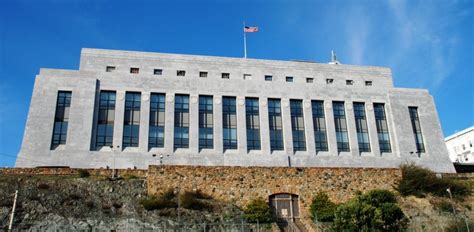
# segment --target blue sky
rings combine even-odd
[[[37,0],[23,1],[1,0],[0,5],[0,166],[12,166],[21,143],[35,76],[41,68],[78,69],[80,49],[84,47],[239,57],[243,57],[242,22],[260,27],[260,32],[248,35],[248,55],[252,58],[277,59],[285,60],[300,59],[328,62],[331,49],[336,50],[339,60],[346,64],[385,66],[391,67],[396,87],[427,88],[434,97],[445,136],[474,124],[474,38],[474,8],[473,1],[444,1],[439,0],[423,1],[378,1],[374,0],[358,1],[201,1],[148,1],[63,0],[47,1]]]

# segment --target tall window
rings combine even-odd
[[[99,110],[97,126],[96,143],[96,147],[99,148],[105,146],[113,146],[113,135],[114,127],[115,111],[116,93],[113,91],[101,91],[99,99]]]
[[[354,111],[356,126],[359,150],[361,152],[369,152],[371,151],[369,138],[367,122],[366,118],[365,105],[364,103],[354,103]]]
[[[345,152],[350,151],[347,128],[346,118],[345,111],[344,102],[333,102],[333,107],[335,126],[337,144],[338,152]]]
[[[316,152],[321,151],[328,151],[328,147],[327,136],[325,120],[324,107],[323,101],[312,101],[312,108],[313,120],[314,134],[315,140]]]
[[[213,147],[213,96],[199,96],[199,149],[212,149]]]
[[[149,132],[149,148],[164,147],[164,140],[165,118],[165,94],[152,93],[150,99],[150,109]]]
[[[224,150],[231,149],[237,149],[237,129],[236,106],[236,98],[234,97],[223,97],[223,133],[223,146]]]
[[[390,141],[388,126],[387,124],[385,111],[383,103],[374,103],[374,111],[375,117],[378,136],[379,144],[380,148],[380,152],[391,152],[391,148]]]
[[[174,128],[174,148],[189,148],[189,95],[175,95],[175,107]]]
[[[270,139],[270,143],[271,151],[278,150],[284,150],[283,133],[282,121],[281,110],[281,103],[280,99],[268,99],[268,105],[269,123]]]
[[[138,147],[139,141],[139,128],[140,120],[141,94],[136,92],[126,92],[125,107],[124,124],[123,139],[123,148],[130,147]]]
[[[71,100],[71,91],[59,91],[58,94],[55,115],[54,122],[53,135],[52,140],[51,149],[54,149],[61,144],[66,144],[69,115],[70,104]]]
[[[417,109],[417,107],[409,107],[409,111],[412,125],[413,131],[415,138],[417,153],[421,153],[425,152],[425,150],[422,133],[420,123],[418,114]]]
[[[306,149],[305,139],[304,120],[303,115],[302,100],[290,100],[291,116],[292,133],[293,137],[293,147],[294,151],[305,151]]]
[[[247,139],[247,149],[250,150],[261,150],[260,133],[259,109],[259,102],[258,98],[246,98],[246,117]]]

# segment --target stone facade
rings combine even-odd
[[[449,160],[433,99],[427,90],[394,88],[390,68],[315,63],[309,62],[265,60],[106,50],[94,49],[82,49],[79,70],[41,69],[36,77],[22,146],[16,163],[16,167],[57,166],[67,166],[77,168],[144,168],[160,162],[154,154],[163,154],[166,158],[166,164],[177,165],[231,166],[355,167],[394,168],[405,162],[413,162],[439,172],[454,172],[453,165]],[[114,91],[116,95],[113,128],[113,142],[108,146],[96,146],[99,99],[100,91]],[[125,101],[126,92],[140,92],[141,98],[138,146],[123,148]],[[153,92],[166,94],[164,137],[164,147],[149,147],[150,96]],[[176,94],[189,94],[189,148],[175,148],[173,142],[174,135],[175,99]],[[52,137],[58,91],[71,91],[71,97],[66,142],[52,149]],[[213,96],[213,147],[209,149],[199,149],[199,105],[198,100],[200,95]],[[223,96],[237,97],[236,113],[238,148],[223,150],[223,125],[222,100]],[[247,145],[245,97],[258,98],[261,150],[249,150]],[[282,127],[284,150],[275,151],[270,149],[268,102],[270,98],[281,99]],[[311,100],[323,100],[328,144],[328,151],[316,151]],[[302,101],[305,151],[294,151],[289,101],[294,99]],[[333,110],[333,101],[344,101],[350,151],[338,151]],[[371,148],[370,152],[360,152],[353,107],[355,102],[365,102],[369,141]],[[390,151],[381,153],[380,149],[373,105],[375,102],[384,104],[391,147]],[[418,154],[408,108],[417,106],[425,150]],[[186,70],[186,76],[177,76],[177,70]],[[114,72],[106,72],[106,66],[114,66]],[[154,75],[154,69],[162,69],[162,75]],[[220,78],[222,73],[230,73],[229,79]],[[272,75],[272,81],[265,81],[264,75]],[[201,71],[207,72],[207,78],[199,77]],[[293,77],[293,82],[286,82],[287,75]],[[138,68],[138,73],[132,73],[131,68]]]
[[[200,191],[211,196],[215,199],[234,203],[240,207],[245,206],[252,198],[261,197],[268,201],[270,195],[278,193],[289,193],[298,195],[300,218],[307,226],[310,219],[309,208],[312,199],[318,192],[323,191],[327,193],[332,201],[340,203],[345,202],[354,196],[357,191],[365,192],[372,189],[383,189],[392,190],[402,175],[399,169],[346,168],[300,168],[278,167],[220,167],[198,166],[150,166],[147,180],[148,194],[159,194],[171,188],[177,191]]]

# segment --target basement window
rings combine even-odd
[[[313,83],[314,82],[314,78],[312,78],[308,77],[307,79],[306,77],[306,82],[309,83]]]
[[[326,78],[326,83],[328,84],[332,84],[334,81],[334,79],[332,79],[328,78],[327,80]]]
[[[208,72],[201,71],[200,73],[199,71],[199,77],[204,78],[206,78],[208,76]]]
[[[132,67],[131,69],[130,67],[130,73],[134,74],[138,74],[139,72],[139,68]]]
[[[162,75],[162,69],[154,69],[154,70],[153,74],[156,75]]]
[[[353,85],[353,80],[346,80],[346,85]]]
[[[177,76],[185,76],[185,71],[183,70],[177,70]]]
[[[372,81],[365,81],[365,85],[368,86],[372,86]]]
[[[230,79],[230,73],[222,73],[222,79]]]
[[[106,72],[114,72],[116,68],[115,66],[106,66]]]
[[[293,82],[293,77],[291,76],[287,76],[286,78],[286,82]]]

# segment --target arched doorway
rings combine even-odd
[[[274,215],[277,219],[283,219],[292,221],[296,218],[299,218],[299,212],[298,195],[293,194],[289,193],[278,193],[269,196],[269,200],[270,208],[271,208]]]

